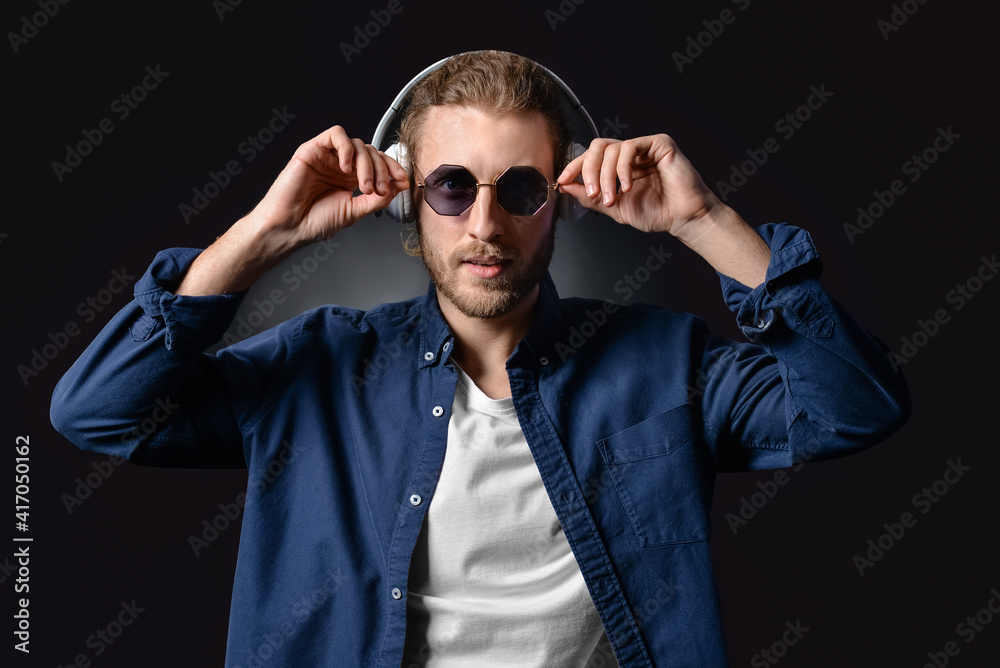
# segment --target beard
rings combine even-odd
[[[425,244],[423,236],[419,232],[419,220],[417,226],[422,261],[437,290],[465,316],[480,319],[496,318],[512,311],[537,284],[548,268],[554,249],[555,224],[553,220],[550,232],[535,255],[527,257],[501,245],[481,242],[474,242],[446,256],[437,249]],[[490,278],[473,276],[464,270],[462,265],[465,258],[480,255],[494,256],[510,263],[498,277]]]

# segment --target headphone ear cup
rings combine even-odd
[[[557,214],[559,218],[565,221],[572,222],[580,220],[589,211],[578,200],[566,193],[560,192],[558,196],[557,205]],[[565,159],[565,164],[567,164],[581,155],[587,150],[584,146],[575,142],[569,146]],[[574,181],[578,183],[583,183],[582,173]]]
[[[415,209],[411,189],[406,189],[397,194],[386,208],[386,212],[394,221],[402,223],[410,223],[415,221]],[[383,152],[395,160],[406,170],[412,181],[412,176],[406,147],[398,143],[393,143]]]

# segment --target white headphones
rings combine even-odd
[[[464,54],[458,54],[440,60],[420,72],[399,92],[377,127],[371,143],[375,148],[383,151],[406,168],[409,163],[406,146],[394,142],[385,147],[389,138],[397,135],[403,103],[409,92],[425,77],[451,59]],[[586,143],[599,136],[595,125],[589,114],[569,87],[557,76],[545,67],[537,65],[558,84],[561,91],[560,105],[573,131],[574,138],[586,137]],[[411,223],[417,218],[411,190],[404,190],[397,195],[384,211],[394,220],[403,223]],[[557,199],[557,217],[567,221],[578,221],[588,210],[574,198],[564,193],[559,193]],[[586,146],[574,140],[564,157],[567,163],[586,151]],[[583,182],[578,176],[577,182]]]

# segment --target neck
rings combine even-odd
[[[443,316],[455,337],[455,347],[451,357],[472,377],[502,373],[506,377],[505,364],[510,355],[530,328],[535,316],[535,308],[538,300],[539,288],[538,284],[509,312],[503,315],[486,319],[470,317],[460,312],[455,305],[438,293],[438,301]]]

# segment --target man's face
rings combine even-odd
[[[553,222],[556,198],[553,192],[543,209],[532,217],[513,216],[498,205],[492,187],[480,187],[472,208],[457,216],[438,215],[417,191],[421,257],[440,295],[466,316],[476,318],[493,318],[509,312],[525,298],[537,295],[537,284],[551,260],[555,227]],[[494,118],[470,106],[433,106],[427,113],[416,160],[417,180],[422,183],[428,174],[443,164],[465,166],[478,183],[491,183],[510,166],[536,166],[551,184],[555,179],[553,147],[546,121],[541,113],[513,113]]]

